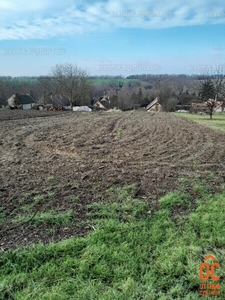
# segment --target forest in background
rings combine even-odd
[[[88,94],[77,100],[77,105],[91,105],[104,95],[110,96],[113,106],[118,107],[123,110],[127,110],[147,106],[155,97],[159,97],[161,103],[164,111],[174,111],[177,106],[181,106],[189,105],[193,102],[197,102],[201,101],[200,96],[200,86],[205,79],[205,75],[193,75],[189,76],[184,74],[176,75],[162,74],[160,75],[146,74],[140,75],[131,75],[126,77],[105,75],[101,76],[87,76],[91,87]],[[0,76],[0,108],[7,105],[6,100],[14,93],[31,95],[36,102],[40,104],[69,105],[68,100],[55,91],[53,83],[51,84],[51,76],[27,77],[20,77]],[[206,78],[213,81],[213,75]]]

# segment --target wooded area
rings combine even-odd
[[[57,65],[53,68],[49,76],[29,77],[18,77],[0,76],[0,108],[7,105],[7,99],[13,94],[28,94],[34,99],[36,103],[45,105],[50,104],[57,106],[66,106],[85,105],[90,106],[97,102],[101,96],[107,95],[110,99],[111,106],[116,107],[122,110],[127,110],[145,107],[157,97],[159,98],[159,102],[162,106],[163,111],[189,110],[192,103],[207,101],[209,99],[213,99],[217,101],[224,101],[225,95],[225,76],[223,70],[219,70],[214,74],[193,75],[189,76],[184,74],[178,75],[170,75],[166,74],[156,75],[149,74],[135,75],[131,75],[127,77],[119,76],[91,76],[85,71],[75,65],[69,64]],[[215,107],[211,105],[211,106],[210,111]]]

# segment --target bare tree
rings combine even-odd
[[[217,101],[214,99],[208,99],[206,103],[207,109],[206,113],[207,112],[210,116],[211,121],[212,119],[213,112],[217,104]]]
[[[37,87],[39,88],[39,92],[38,99],[40,103],[45,105],[49,101],[50,95],[52,95],[54,88],[53,83],[51,77],[45,76],[39,76],[37,80]]]
[[[107,91],[107,95],[108,95],[110,99],[110,103],[113,108],[115,108],[113,107],[119,108],[120,104],[119,106],[118,93],[112,88]]]
[[[118,95],[118,105],[120,109],[125,110],[129,110],[133,108],[134,108],[134,101],[132,97],[132,92],[129,88],[124,86],[124,87],[119,90]]]
[[[177,100],[174,94],[172,89],[169,85],[165,84],[163,85],[160,83],[159,82],[156,86],[155,94],[158,98],[159,96],[159,102],[162,106],[163,111],[168,112],[170,112],[175,110]]]
[[[202,74],[202,79],[200,82],[199,91],[199,95],[200,99],[206,101],[207,111],[210,115],[210,119],[212,119],[213,112],[218,102],[216,101],[222,101],[223,103],[223,108],[225,104],[225,80],[224,67],[222,66],[218,66],[214,72],[211,68],[211,70],[207,70],[203,76]]]
[[[0,109],[3,105],[4,107],[7,103],[6,104],[7,94],[7,87],[5,82],[0,76]]]
[[[83,104],[84,100],[88,97],[91,89],[91,85],[89,75],[86,70],[81,69],[77,65],[69,64],[58,64],[53,67],[51,72],[52,80],[55,86],[57,93],[68,99],[71,107],[76,105]]]

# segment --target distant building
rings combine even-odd
[[[24,95],[20,95],[17,93],[15,94],[14,94],[7,100],[9,107],[13,109],[15,108],[24,109],[22,110],[31,109],[35,104],[35,100],[28,94]]]
[[[19,96],[16,92],[16,94],[14,94],[5,102],[8,102],[9,107],[12,109],[16,108],[16,109],[21,107],[21,102],[19,100]]]
[[[153,112],[151,111],[158,112],[162,111],[162,107],[158,100],[157,96],[146,108],[148,112]]]
[[[207,112],[207,106],[206,102],[201,102],[197,103],[191,103],[190,109],[190,113],[200,113]]]
[[[111,106],[109,97],[106,97],[105,94],[102,98],[101,96],[100,99],[94,104],[93,108],[98,110],[102,110],[105,111],[112,108]]]
[[[207,113],[209,109],[208,110],[207,101],[203,102],[197,103],[191,103],[190,112],[191,113],[203,113],[203,112]],[[215,112],[224,112],[224,102],[222,101],[216,101],[216,104],[213,110]]]
[[[19,102],[20,100],[22,107],[20,108],[24,110],[28,109],[31,109],[35,104],[35,100],[28,94],[24,95],[19,95]]]
[[[214,110],[216,112],[224,112],[225,104],[225,100],[221,101],[218,101],[218,103]]]

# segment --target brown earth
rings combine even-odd
[[[73,236],[85,236],[92,228],[91,218],[87,214],[89,204],[106,201],[109,194],[108,189],[112,187],[122,187],[128,184],[135,184],[136,188],[133,193],[135,197],[148,202],[150,207],[159,208],[158,199],[169,191],[175,190],[179,185],[179,179],[184,178],[192,179],[196,174],[207,177],[210,172],[214,174],[209,183],[214,187],[213,192],[219,191],[225,179],[225,135],[221,133],[199,125],[187,119],[179,117],[174,114],[156,113],[151,114],[144,111],[120,112],[100,112],[92,113],[21,111],[1,110],[0,115],[0,249],[13,248],[40,241],[44,243],[61,240]],[[71,224],[67,226],[62,223],[53,224],[49,221],[41,222],[37,225],[31,221],[37,214],[54,211],[56,215],[61,212],[71,212]],[[196,196],[193,192],[193,201]]]

